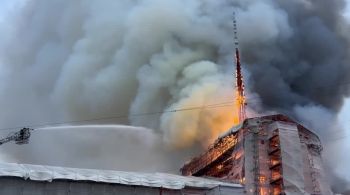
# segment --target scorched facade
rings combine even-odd
[[[246,194],[276,195],[283,194],[332,194],[331,190],[324,171],[321,157],[322,145],[317,135],[303,126],[282,115],[267,116],[254,118],[245,120],[240,126],[233,128],[224,135],[218,138],[214,144],[203,154],[193,159],[184,165],[181,171],[183,175],[190,175],[202,177],[211,177],[235,183],[240,183],[244,185]]]

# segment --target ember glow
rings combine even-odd
[[[245,117],[244,115],[245,111],[245,106],[246,102],[245,100],[245,96],[240,94],[241,93],[237,90],[236,89],[236,94],[234,110],[234,114],[233,125],[237,125],[242,122],[244,121]]]

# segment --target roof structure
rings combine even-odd
[[[0,163],[0,177],[15,177],[22,178],[26,180],[40,181],[51,182],[55,180],[87,181],[116,184],[151,187],[173,189],[184,189],[184,187],[210,189],[220,186],[225,187],[242,188],[241,184],[228,183],[215,180],[190,176],[181,176],[173,174],[159,173],[145,173],[129,172],[104,170],[69,168],[50,166],[11,163]]]

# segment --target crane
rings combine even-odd
[[[29,140],[31,133],[30,131],[32,131],[35,129],[26,128],[22,128],[21,130],[17,132],[11,133],[6,137],[2,139],[0,139],[0,145],[1,145],[8,142],[13,141],[17,144],[21,145],[22,144],[26,144],[30,141]]]

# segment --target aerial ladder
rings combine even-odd
[[[31,133],[34,129],[28,128],[22,128],[21,130],[17,132],[11,133],[6,137],[2,139],[0,139],[0,145],[1,145],[8,142],[13,141],[17,144],[21,145],[24,144],[28,144]]]

